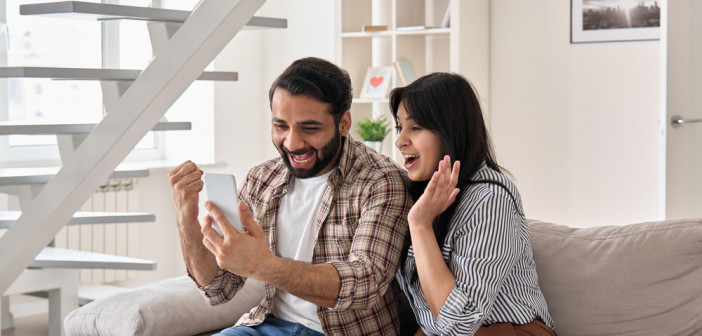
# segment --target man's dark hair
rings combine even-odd
[[[331,109],[330,112],[337,124],[346,111],[350,110],[352,98],[352,90],[350,78],[346,71],[327,61],[319,58],[311,57],[296,60],[274,81],[269,91],[269,101],[272,106],[273,95],[276,89],[280,88],[285,90],[294,96],[305,96],[310,97],[322,102],[330,104]]]

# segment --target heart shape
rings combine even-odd
[[[382,84],[384,80],[384,77],[373,77],[370,79],[370,83],[373,88],[376,88]]]

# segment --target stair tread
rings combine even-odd
[[[38,184],[46,184],[60,169],[60,167],[34,167],[30,168],[0,168],[0,186],[15,185]],[[121,169],[118,167],[109,178],[130,178],[149,177],[149,169],[134,167]]]
[[[145,7],[77,1],[62,1],[60,2],[25,4],[20,6],[20,15],[45,15],[59,17],[67,17],[71,18],[75,17],[92,20],[118,20],[125,19],[175,22],[184,22],[190,15],[191,11],[161,8]],[[287,28],[287,19],[253,16],[247,23],[246,28]]]
[[[76,212],[71,220],[67,225],[105,224],[112,223],[130,223],[153,222],[156,220],[156,214],[144,212]],[[8,228],[21,216],[21,211],[0,211],[0,228]]]
[[[29,267],[38,268],[89,268],[112,269],[151,270],[156,269],[156,262],[144,259],[91,252],[51,247],[45,247],[36,257]]]
[[[97,123],[41,123],[41,124],[22,122],[0,122],[0,135],[15,135],[20,134],[24,135],[57,134],[86,134],[91,132],[96,127]],[[156,131],[189,130],[193,127],[191,122],[160,122],[151,130]]]
[[[17,66],[15,67],[0,67],[0,78],[45,78],[69,80],[135,80],[143,70],[127,69],[84,68],[70,68],[48,67],[26,66]],[[238,72],[209,71],[204,71],[197,80],[226,81],[238,81]]]

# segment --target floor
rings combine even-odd
[[[35,315],[15,319],[15,327],[7,330],[2,330],[1,336],[48,336],[48,313]]]

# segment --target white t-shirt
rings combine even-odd
[[[308,263],[312,261],[313,251],[318,233],[316,221],[320,206],[322,196],[327,187],[327,181],[332,171],[321,176],[303,179],[291,178],[288,188],[288,193],[282,197],[276,223],[276,253],[280,257]],[[322,333],[324,332],[317,314],[317,306],[312,303],[277,288],[273,303],[273,313],[277,318],[300,324]]]

